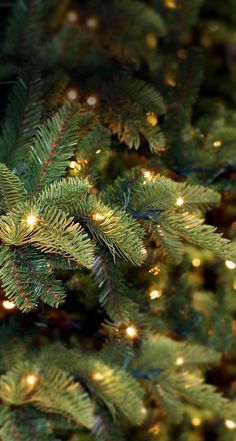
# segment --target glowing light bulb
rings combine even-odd
[[[192,266],[197,267],[199,267],[201,264],[201,260],[198,258],[194,258],[192,261]]]
[[[172,9],[176,9],[176,2],[173,0],[164,0],[164,3],[166,7]]]
[[[147,414],[147,409],[143,406],[141,409],[142,414],[146,416]]]
[[[137,328],[133,326],[130,326],[126,328],[126,332],[127,336],[131,339],[135,339],[137,337],[138,333]]]
[[[176,360],[175,365],[178,366],[182,366],[184,363],[184,359],[182,357],[178,357]]]
[[[150,112],[148,114],[147,112],[146,118],[147,122],[152,126],[155,127],[158,123],[158,118],[154,113]]]
[[[162,295],[162,290],[152,290],[149,294],[150,299],[153,300],[154,300],[161,297]]]
[[[147,252],[146,248],[142,247],[141,252],[142,255],[146,257],[147,256]]]
[[[86,101],[88,102],[86,103],[90,106],[95,106],[97,102],[97,98],[94,96],[89,96]]]
[[[69,162],[69,166],[71,169],[75,169],[77,166],[77,162],[73,160]]]
[[[93,220],[97,221],[101,221],[104,220],[104,216],[101,214],[97,212],[98,213],[94,213],[92,216]]]
[[[228,429],[233,430],[236,428],[236,423],[234,421],[230,420],[225,420],[225,425]]]
[[[99,154],[101,153],[101,149],[99,149],[94,153]]]
[[[143,170],[143,174],[144,176],[147,180],[151,180],[152,178],[152,172],[148,170]]]
[[[159,425],[157,424],[156,424],[150,428],[149,431],[151,433],[154,435],[159,435],[161,430]]]
[[[35,214],[31,214],[27,216],[26,221],[28,225],[32,227],[33,226],[34,226],[37,221],[37,216],[33,215]]]
[[[78,14],[76,10],[72,10],[68,11],[68,12],[66,17],[68,22],[72,24],[75,24],[78,20]]]
[[[157,265],[153,266],[153,267],[149,269],[149,273],[155,275],[153,276],[157,276],[160,272],[160,267]]]
[[[213,142],[213,146],[216,148],[218,148],[222,146],[222,142],[219,140],[217,140]]]
[[[73,100],[72,101],[77,99],[78,95],[78,93],[76,89],[69,89],[67,92],[67,96],[69,100]]]
[[[175,203],[175,205],[180,207],[181,206],[184,204],[184,199],[182,197],[178,197]]]
[[[146,35],[146,42],[149,47],[154,49],[155,48],[158,46],[158,40],[155,34],[151,34],[151,33]]]
[[[232,261],[228,260],[225,261],[225,265],[228,269],[232,270],[236,268],[236,264]]]
[[[100,381],[104,379],[104,375],[103,375],[99,372],[95,372],[94,374],[93,372],[92,379],[96,381]]]
[[[15,308],[15,304],[13,302],[6,300],[5,299],[2,303],[3,307],[8,310],[14,309]]]
[[[201,424],[201,419],[198,417],[194,417],[191,422],[193,423],[191,424],[195,427],[199,427]]]
[[[233,283],[233,289],[236,290],[236,279]]]
[[[165,84],[171,87],[175,87],[176,85],[176,81],[175,76],[173,72],[167,71],[165,74],[164,81],[165,79]]]
[[[86,20],[86,24],[87,28],[92,29],[96,29],[98,26],[98,19],[95,17],[90,17]]]

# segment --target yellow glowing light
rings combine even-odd
[[[147,415],[147,409],[143,406],[141,409],[142,414]]]
[[[149,431],[151,433],[154,435],[159,435],[159,434],[161,430],[159,425],[157,424],[156,424],[150,428]]]
[[[233,283],[233,289],[236,290],[236,279]]]
[[[158,118],[154,113],[150,112],[148,114],[147,112],[146,119],[148,123],[149,124],[154,127],[158,124]]]
[[[171,87],[175,87],[176,85],[176,81],[174,73],[173,73],[169,71],[168,70],[165,74],[165,79],[164,77],[165,83],[165,84]]]
[[[160,267],[157,265],[153,266],[153,267],[149,269],[149,273],[155,275],[153,276],[157,276],[160,272]]]
[[[197,267],[199,267],[201,264],[201,260],[198,258],[194,258],[192,261],[192,266]]]
[[[143,170],[143,174],[144,176],[147,180],[151,180],[152,178],[153,173],[151,171],[147,170]]]
[[[228,429],[233,430],[236,428],[236,423],[234,421],[230,420],[225,420],[225,425]]]
[[[180,207],[181,206],[184,204],[184,199],[182,197],[178,197],[175,203],[175,205]]]
[[[69,89],[67,92],[67,96],[69,100],[76,100],[78,96],[78,93],[76,89]]]
[[[100,381],[104,379],[104,375],[103,375],[99,372],[95,372],[92,376],[93,380],[98,381]]]
[[[182,357],[178,357],[176,360],[175,365],[178,366],[182,366],[184,363],[184,359]]]
[[[90,17],[86,20],[86,24],[87,28],[92,29],[96,29],[98,25],[98,19],[95,17]]]
[[[34,374],[28,374],[25,378],[25,383],[29,386],[35,386],[38,381],[38,376]]]
[[[201,419],[198,417],[194,417],[191,422],[193,423],[191,424],[195,427],[197,427],[201,425]]]
[[[158,46],[158,40],[155,34],[147,34],[146,37],[146,42],[148,46],[154,49],[155,48]]]
[[[77,162],[73,160],[71,162],[70,160],[69,166],[72,170],[73,169],[77,168]]]
[[[164,2],[165,6],[171,9],[176,9],[176,2],[173,0],[164,0]]]
[[[222,142],[219,140],[217,140],[213,142],[213,146],[217,148],[221,147],[222,146]]]
[[[146,248],[142,247],[141,252],[142,255],[146,257],[147,256],[147,252]]]
[[[232,270],[236,268],[236,264],[232,261],[228,260],[225,261],[225,265],[228,269]]]
[[[149,295],[150,299],[153,300],[154,300],[161,297],[162,295],[162,290],[158,289],[160,290],[152,290]]]
[[[136,338],[138,334],[137,328],[133,326],[130,326],[126,328],[126,333],[129,338],[132,339]]]
[[[68,12],[66,17],[68,22],[72,24],[76,23],[78,20],[78,15],[77,11],[73,10],[72,10],[68,11]]]
[[[5,299],[2,303],[3,307],[8,310],[14,309],[15,308],[15,304],[13,302],[6,300]]]
[[[99,154],[101,153],[101,149],[99,149],[94,153]]]
[[[87,99],[87,103],[89,106],[93,106],[96,105],[97,101],[97,98],[94,96],[89,96]]]
[[[93,220],[97,221],[101,221],[104,220],[104,216],[101,214],[97,212],[98,213],[94,213],[92,217],[93,219]]]
[[[34,226],[37,220],[37,216],[36,216],[32,214],[31,214],[27,216],[26,221],[29,226]]]

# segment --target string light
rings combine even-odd
[[[191,422],[193,423],[191,424],[195,427],[199,427],[201,424],[201,419],[198,417],[194,417]]]
[[[86,101],[88,102],[86,103],[90,106],[95,106],[97,102],[97,98],[94,96],[89,96]]]
[[[150,299],[153,300],[154,300],[161,297],[162,295],[162,290],[158,289],[160,290],[152,290],[149,294]]]
[[[166,7],[172,9],[176,9],[176,2],[173,0],[164,0],[164,3]]]
[[[72,89],[72,88],[67,91],[67,96],[69,100],[73,100],[72,101],[77,99],[78,95],[78,93],[76,89]]]
[[[178,197],[175,203],[175,205],[180,207],[181,206],[184,204],[184,199],[182,197]]]
[[[37,216],[33,215],[35,214],[31,214],[27,216],[26,221],[29,226],[33,227],[37,221]]]
[[[143,405],[141,409],[142,414],[146,416],[147,414],[147,410]]]
[[[182,366],[184,363],[184,359],[182,357],[178,357],[176,360],[175,365],[178,366]]]
[[[156,424],[150,428],[149,431],[151,433],[154,435],[159,435],[161,430],[159,425],[157,424]]]
[[[148,114],[147,112],[146,118],[147,122],[152,126],[155,127],[158,123],[158,118],[154,113],[150,112]]]
[[[72,10],[68,11],[68,12],[66,17],[68,22],[72,24],[73,24],[77,23],[78,19],[78,14],[76,10]]]
[[[217,140],[213,142],[213,146],[216,148],[218,148],[222,146],[222,142],[219,140]]]
[[[100,221],[104,220],[104,216],[101,214],[97,212],[92,215],[92,219],[96,221]]]
[[[144,176],[147,180],[151,180],[152,178],[152,172],[148,170],[143,170],[143,174]]]
[[[104,375],[103,375],[99,372],[95,372],[92,376],[93,380],[98,381],[100,381],[104,379]]]
[[[32,373],[28,373],[24,375],[22,379],[23,383],[23,384],[28,390],[29,391],[33,390],[35,387],[39,382],[40,378],[38,374]]]
[[[233,289],[236,290],[236,279],[233,284]]]
[[[157,276],[160,272],[160,267],[157,265],[153,266],[153,267],[149,269],[149,273],[155,275],[153,276]]]
[[[99,154],[101,153],[101,149],[99,149],[94,153]]]
[[[236,268],[236,264],[232,261],[228,260],[225,261],[225,265],[228,269],[232,270]]]
[[[225,425],[228,429],[233,430],[236,428],[236,423],[234,421],[230,420],[225,420]]]
[[[165,79],[165,84],[171,87],[175,87],[176,85],[176,81],[175,76],[172,72],[168,71],[165,74],[164,81]]]
[[[155,34],[151,34],[151,33],[146,35],[146,42],[149,47],[154,49],[155,48],[158,46],[158,40]]]
[[[8,310],[11,310],[15,308],[15,304],[13,302],[6,300],[5,299],[2,303],[3,307]]]
[[[198,258],[194,258],[192,261],[192,266],[197,267],[199,267],[201,264],[201,260]]]
[[[133,326],[130,326],[126,328],[126,332],[127,336],[131,339],[135,339],[137,337],[138,333],[137,328]]]
[[[86,27],[90,29],[96,29],[98,26],[98,19],[95,17],[89,17],[86,21]]]

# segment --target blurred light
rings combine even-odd
[[[90,29],[96,29],[98,26],[98,19],[95,17],[89,17],[86,21],[86,26]]]
[[[89,96],[87,99],[87,104],[91,106],[92,106],[96,105],[97,101],[97,98],[94,96]]]
[[[192,266],[197,267],[199,267],[201,264],[201,260],[198,258],[194,258],[192,261]]]
[[[236,264],[232,261],[228,260],[225,261],[225,265],[228,269],[232,270],[236,268]]]
[[[165,6],[171,9],[176,9],[176,1],[172,0],[164,0],[164,2]]]
[[[27,216],[26,221],[29,226],[34,226],[37,220],[37,216],[36,216],[32,214],[31,214]]]
[[[233,289],[236,290],[236,279],[233,283]]]
[[[73,160],[69,162],[69,166],[72,170],[73,169],[77,168],[77,162]]]
[[[160,272],[160,267],[157,265],[154,266],[149,269],[149,273],[155,275],[153,276],[157,276]]]
[[[153,425],[149,430],[149,432],[153,434],[154,435],[159,435],[161,431],[160,426],[157,424]]]
[[[92,215],[93,220],[97,221],[101,221],[104,220],[104,216],[101,214],[97,212]]]
[[[197,427],[201,425],[201,419],[198,417],[194,417],[191,422],[193,423],[191,424],[195,427]]]
[[[78,93],[76,89],[70,89],[67,91],[67,95],[68,99],[72,100],[76,100],[77,96],[78,98]]]
[[[182,206],[184,203],[184,199],[182,197],[178,197],[175,203],[176,206]]]
[[[162,290],[152,290],[149,294],[150,299],[153,300],[154,300],[161,297],[162,295]]]
[[[4,300],[2,303],[3,307],[8,310],[14,309],[16,305],[12,302],[7,300]]]
[[[158,118],[154,113],[150,112],[148,114],[147,112],[146,118],[147,122],[152,126],[155,127],[158,123]]]
[[[98,381],[100,381],[104,379],[104,375],[103,375],[99,372],[95,372],[92,376],[93,380]]]
[[[146,42],[148,46],[154,49],[155,48],[158,46],[158,40],[155,34],[147,34],[146,37]]]
[[[77,11],[73,10],[72,10],[68,11],[68,12],[66,17],[68,22],[71,23],[76,23],[78,20],[78,16],[79,18]]]
[[[187,57],[187,51],[184,49],[179,49],[177,53],[178,58],[182,60],[186,59]]]
[[[99,154],[101,153],[101,149],[99,149],[94,153]]]
[[[222,146],[222,142],[219,140],[217,140],[213,142],[213,146],[217,148],[221,147]]]
[[[138,334],[137,328],[133,326],[130,326],[126,328],[126,333],[129,338],[132,339],[136,338]]]
[[[236,428],[236,423],[234,421],[230,420],[225,420],[225,425],[228,429],[232,430]]]
[[[184,364],[184,359],[182,357],[178,357],[176,360],[175,364],[176,366],[180,366]]]

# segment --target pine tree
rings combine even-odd
[[[109,0],[70,1],[66,0],[17,0],[13,5],[1,5],[6,14],[0,52],[2,109],[0,128],[0,271],[2,297],[1,316],[0,436],[3,441],[77,441],[120,441],[125,439],[200,440],[207,439],[199,427],[203,421],[206,427],[213,421],[217,426],[215,439],[232,441],[231,432],[236,426],[236,405],[232,390],[216,383],[213,372],[227,372],[224,363],[233,369],[235,343],[233,329],[236,306],[233,294],[235,289],[236,246],[232,234],[216,215],[232,208],[230,201],[225,204],[225,194],[232,202],[235,189],[235,115],[229,90],[223,92],[208,79],[214,91],[218,91],[218,104],[202,85],[205,62],[206,29],[211,30],[211,5],[199,0]],[[219,13],[229,27],[235,20],[224,7]],[[236,10],[235,0],[228,0],[228,9]],[[219,42],[226,36],[223,30]],[[206,103],[212,107],[206,112]]]

